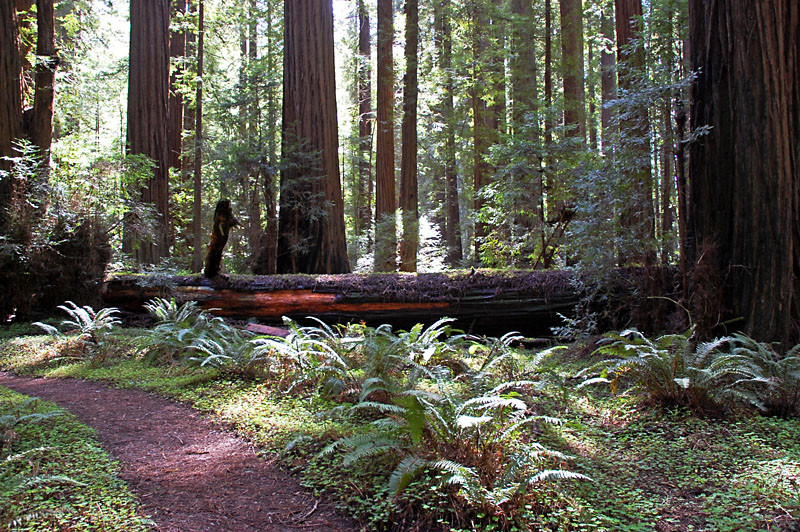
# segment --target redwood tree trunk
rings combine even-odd
[[[369,230],[372,217],[372,173],[370,159],[372,147],[372,128],[371,61],[370,21],[368,7],[365,0],[358,0],[359,47],[358,68],[358,86],[359,114],[358,121],[359,125],[358,194],[356,200],[357,204],[356,223],[356,233],[360,235]]]
[[[630,161],[627,165],[626,184],[634,199],[621,213],[621,225],[630,229],[636,244],[643,250],[633,256],[623,257],[623,262],[634,260],[645,262],[652,260],[655,231],[655,217],[652,197],[653,187],[650,157],[650,148],[648,110],[643,106],[639,106],[628,113],[633,116],[620,125],[626,134],[621,137],[620,150],[626,150]],[[645,68],[645,57],[642,39],[642,0],[615,0],[617,41],[618,45],[619,87],[623,91],[636,89],[637,77],[641,76]]]
[[[34,106],[28,132],[30,141],[40,149],[42,167],[48,167],[50,159],[50,149],[52,141],[52,129],[55,69],[58,64],[58,58],[55,46],[55,22],[53,0],[37,0],[37,57],[35,71],[35,85]]]
[[[128,154],[144,154],[154,162],[153,175],[146,183],[141,191],[141,201],[152,204],[158,214],[153,239],[140,239],[129,234],[130,226],[126,230],[124,250],[135,254],[138,264],[154,264],[169,254],[168,223],[168,154],[167,131],[169,82],[169,0],[132,0],[130,8],[131,26],[127,140]]]
[[[564,99],[564,122],[567,135],[573,137],[586,138],[586,123],[584,77],[583,33],[583,17],[582,0],[560,0],[561,23],[562,67]]]
[[[602,100],[601,121],[601,129],[602,151],[607,157],[613,154],[612,140],[614,131],[613,112],[610,103],[617,98],[617,84],[615,68],[615,58],[613,52],[613,44],[615,40],[613,4],[603,11],[601,19],[601,31],[604,42],[601,54],[601,96]]]
[[[487,93],[487,82],[492,69],[485,67],[488,45],[486,33],[489,26],[489,21],[485,6],[475,3],[473,18],[473,69],[472,90],[473,134],[473,184],[474,192],[473,207],[477,217],[486,202],[478,195],[481,189],[489,183],[490,165],[484,158],[488,154],[490,143],[490,115],[485,97]],[[475,259],[480,260],[480,248],[487,231],[486,224],[476,219],[473,243]]]
[[[444,148],[443,161],[445,181],[445,240],[447,247],[447,263],[451,266],[457,266],[463,258],[457,173],[455,135],[454,110],[454,83],[452,71],[452,29],[450,21],[451,13],[451,5],[450,0],[442,0],[437,11],[436,31],[437,47],[440,52],[439,58],[440,62],[439,67],[444,79],[444,88],[441,105],[444,125]]]
[[[12,2],[4,1],[0,3],[0,67],[0,170],[7,171],[11,169],[11,162],[1,158],[16,156],[12,144],[22,136],[22,106],[21,81],[22,65],[19,52],[20,40],[17,23],[16,8]],[[0,205],[7,206],[11,195],[11,179],[1,179],[0,184]],[[0,230],[4,225],[4,209],[0,209]]]
[[[691,189],[690,242],[694,254],[690,263],[696,263],[703,242],[712,242],[716,249],[715,264],[726,280],[723,295],[725,317],[744,319],[737,326],[758,339],[783,342],[784,346],[797,340],[800,296],[800,96],[800,4],[793,0],[689,0],[692,69],[699,73],[693,89],[692,127],[711,126],[711,130],[690,148]]]
[[[194,139],[193,172],[193,238],[194,242],[193,257],[193,270],[199,272],[203,262],[202,209],[202,153],[203,131],[203,89],[204,55],[204,39],[205,35],[204,20],[204,0],[198,0],[197,64],[197,82],[194,115],[195,120]]]
[[[377,140],[376,194],[375,271],[396,271],[396,227],[395,220],[397,205],[395,189],[394,140],[394,76],[392,52],[393,40],[393,0],[378,0],[377,87]]]
[[[344,273],[350,270],[346,247],[343,204],[338,161],[338,143],[335,86],[333,16],[331,0],[293,0],[284,4],[285,35],[282,143],[283,159],[290,162],[281,174],[279,237],[277,268],[279,273]]]
[[[402,134],[401,188],[400,197],[403,225],[403,233],[400,249],[400,271],[413,272],[417,271],[417,252],[419,244],[418,183],[417,170],[417,133],[418,63],[419,17],[418,0],[406,0],[406,46],[405,50],[406,66],[403,109]]]
[[[178,84],[178,79],[181,69],[178,65],[172,65],[170,76],[170,94],[168,103],[169,111],[168,139],[169,159],[169,167],[177,170],[181,169],[181,158],[183,125],[183,99]],[[179,60],[186,54],[186,33],[181,29],[171,30],[169,39],[170,57],[174,60]],[[172,0],[172,9],[173,17],[184,14],[186,10],[186,0]]]

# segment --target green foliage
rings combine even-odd
[[[630,329],[617,334],[612,333],[605,336],[606,345],[599,347],[596,352],[614,357],[595,364],[591,369],[603,368],[601,376],[584,381],[582,385],[606,382],[615,390],[621,381],[631,383],[645,393],[651,401],[668,406],[678,405],[693,408],[699,412],[712,413],[721,411],[725,399],[744,402],[761,407],[760,401],[747,384],[762,380],[759,369],[746,357],[729,350],[734,338],[724,337],[708,342],[695,343],[692,328],[681,334],[667,334],[651,340],[638,331]]]
[[[758,342],[743,334],[734,334],[733,347],[731,351],[733,355],[744,357],[755,369],[753,377],[741,381],[743,385],[751,387],[760,400],[767,413],[784,417],[795,415],[800,415],[800,344],[796,345],[785,354],[779,354],[772,345],[762,342]]]

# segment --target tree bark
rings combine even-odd
[[[451,266],[456,266],[463,260],[456,156],[454,96],[454,81],[452,71],[452,28],[450,20],[451,14],[451,0],[437,0],[436,21],[436,47],[439,51],[439,68],[444,79],[441,104],[444,134],[444,141],[443,160],[445,184],[445,240],[447,248],[446,261]]]
[[[393,0],[378,0],[377,85],[377,140],[376,191],[376,210],[375,255],[374,265],[375,271],[396,271],[396,224],[395,219],[397,207],[395,187],[394,136],[394,76],[392,50],[394,34],[393,29]]]
[[[203,131],[203,88],[205,24],[204,15],[204,0],[198,0],[197,63],[197,82],[195,99],[194,118],[195,118],[193,168],[193,238],[194,242],[193,271],[200,271],[202,264],[202,175]]]
[[[285,37],[282,143],[283,159],[290,163],[281,173],[281,188],[277,268],[280,273],[342,273],[350,270],[346,247],[343,204],[338,161],[338,143],[335,86],[333,13],[331,0],[295,0],[284,3]]]
[[[155,264],[169,255],[168,208],[168,153],[167,130],[169,79],[169,0],[132,0],[130,8],[131,27],[127,142],[128,154],[146,154],[154,163],[153,175],[141,190],[141,202],[152,204],[158,216],[153,239],[143,239],[126,231],[123,249],[128,252],[133,252],[139,264]]]
[[[179,77],[182,72],[182,67],[178,64],[172,64],[170,70],[170,94],[168,104],[169,120],[168,131],[169,167],[180,171],[181,165],[182,138],[183,130],[183,99],[179,85]],[[175,63],[182,60],[186,52],[186,34],[181,27],[177,29],[171,29],[169,38],[170,58]],[[186,13],[186,0],[172,0],[172,16],[174,20]]]
[[[417,129],[418,67],[419,15],[418,0],[406,0],[406,46],[405,50],[406,68],[404,83],[404,93],[402,131],[402,150],[400,204],[402,212],[403,230],[400,248],[400,271],[413,272],[417,271],[417,254],[419,243],[418,185],[417,168]]]
[[[11,170],[11,162],[1,157],[14,157],[18,155],[14,149],[14,143],[23,136],[22,123],[22,97],[21,86],[22,64],[19,52],[20,41],[15,5],[11,2],[5,1],[0,3],[0,68],[0,170],[7,171]],[[12,179],[0,179],[0,205],[7,206],[10,200],[12,191]],[[0,231],[5,227],[5,210],[3,207],[0,211]]]
[[[28,132],[30,140],[39,149],[42,167],[48,167],[50,160],[50,151],[52,140],[52,129],[55,69],[59,62],[55,44],[55,22],[53,0],[36,0],[37,10],[37,54],[35,72],[35,85],[34,104]]]
[[[583,17],[582,0],[560,0],[561,27],[562,68],[564,99],[564,123],[567,136],[585,139],[586,135],[586,121],[584,79],[583,30]]]
[[[479,195],[482,188],[489,184],[491,167],[485,158],[488,154],[492,136],[491,121],[489,110],[486,99],[488,88],[487,79],[491,74],[491,68],[487,68],[486,61],[488,45],[486,32],[489,28],[489,19],[485,5],[475,2],[472,22],[473,56],[472,89],[473,135],[473,187],[474,191],[473,206],[476,218],[473,243],[475,260],[480,260],[480,249],[487,232],[486,224],[480,221],[480,214],[485,202]]]
[[[698,254],[705,242],[712,242],[716,250],[715,266],[726,281],[723,290],[723,317],[744,320],[734,325],[757,339],[782,342],[784,347],[797,340],[800,315],[800,123],[800,4],[793,0],[689,0],[692,70],[699,73],[693,89],[692,127],[710,126],[711,130],[690,147],[691,193],[689,238],[691,265],[699,260]]]
[[[358,120],[359,133],[358,168],[359,173],[355,228],[356,234],[360,235],[369,230],[372,219],[372,193],[373,189],[371,163],[372,139],[372,123],[373,117],[371,89],[371,47],[369,10],[365,0],[358,0],[358,22],[359,26],[358,37],[359,41],[358,50],[358,68],[357,75],[358,107],[359,111]]]
[[[228,240],[231,228],[240,224],[233,214],[230,200],[225,199],[218,202],[215,209],[211,236],[205,261],[204,276],[208,278],[212,278],[217,276],[221,269],[221,264],[224,248]]]
[[[601,136],[603,153],[607,156],[612,156],[614,148],[612,142],[615,133],[613,111],[610,105],[617,97],[616,63],[613,51],[615,40],[613,4],[608,4],[607,8],[603,11],[601,21],[601,31],[604,42],[601,54],[601,94],[602,99],[601,122]]]
[[[633,117],[623,122],[620,127],[627,133],[620,140],[620,150],[626,150],[631,159],[627,165],[626,185],[632,193],[633,200],[628,207],[623,210],[620,221],[622,226],[631,229],[633,238],[642,251],[629,257],[623,256],[623,263],[632,259],[641,262],[647,262],[652,260],[655,231],[655,218],[653,200],[653,184],[650,157],[650,146],[648,110],[643,106],[639,106],[630,113]],[[643,75],[645,67],[645,53],[642,37],[643,25],[641,0],[615,0],[617,44],[618,42],[619,88],[623,91],[631,91],[636,88],[637,80]]]

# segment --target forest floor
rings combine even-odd
[[[329,443],[360,428],[350,417],[338,415],[340,404],[307,388],[287,389],[279,379],[254,379],[215,369],[176,363],[150,365],[143,357],[135,336],[150,331],[126,329],[112,334],[105,348],[91,356],[71,337],[34,336],[0,339],[0,367],[23,377],[0,376],[0,385],[57,402],[97,429],[101,445],[121,462],[121,474],[161,530],[333,530],[495,532],[502,530],[540,530],[588,532],[677,532],[800,531],[800,422],[796,419],[779,419],[736,408],[722,417],[700,417],[684,409],[656,408],[631,392],[613,394],[603,387],[575,389],[568,379],[592,360],[591,356],[572,348],[555,352],[549,367],[554,385],[528,400],[538,411],[561,418],[562,422],[537,427],[535,437],[545,446],[572,456],[566,467],[592,478],[594,482],[562,482],[529,491],[534,504],[518,510],[518,519],[507,526],[470,509],[455,491],[422,477],[399,498],[387,492],[388,462],[375,457],[347,467],[340,457],[319,452]],[[517,354],[520,367],[539,354],[522,350]],[[334,512],[334,503],[354,521]],[[249,444],[233,436],[227,429],[233,430]],[[56,527],[19,530],[63,530]],[[281,471],[278,462],[298,479]],[[256,452],[271,459],[257,461]]]
[[[232,532],[315,530],[323,531],[347,531],[359,529],[353,522],[337,513],[332,504],[316,498],[273,461],[260,458],[252,445],[205,419],[193,408],[139,390],[111,388],[100,383],[73,379],[51,379],[22,377],[0,372],[0,385],[28,395],[54,402],[73,413],[84,423],[96,429],[101,446],[121,463],[121,477],[141,499],[144,508],[161,532],[188,532],[223,531]]]

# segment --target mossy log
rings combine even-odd
[[[256,318],[265,322],[277,322],[284,316],[299,319],[314,316],[327,321],[363,321],[369,324],[389,323],[406,327],[418,322],[429,323],[444,316],[458,319],[461,328],[492,332],[515,330],[532,335],[549,335],[551,328],[563,324],[562,315],[570,316],[578,303],[587,304],[603,316],[630,316],[634,305],[641,276],[639,270],[620,270],[602,284],[589,286],[585,281],[578,281],[567,271],[474,271],[467,272],[424,274],[374,274],[247,276],[220,276],[212,281],[199,276],[112,275],[105,280],[103,294],[105,303],[133,312],[142,312],[144,303],[155,297],[173,297],[179,301],[193,300],[218,315],[239,318]]]

